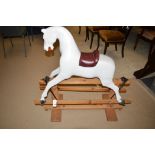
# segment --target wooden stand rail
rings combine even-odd
[[[47,110],[51,109],[51,121],[54,122],[60,122],[61,120],[61,110],[76,110],[95,109],[105,109],[105,113],[108,121],[118,121],[117,116],[115,110],[117,109],[121,109],[124,107],[118,103],[114,95],[114,92],[110,89],[106,87],[103,87],[99,79],[95,78],[91,79],[82,78],[78,77],[73,77],[71,78],[63,81],[57,85],[52,88],[51,88],[50,92],[52,93],[54,99],[57,100],[57,105],[55,108],[53,105],[53,98],[51,102],[47,100],[45,104],[41,106],[43,106],[45,110]],[[63,94],[60,94],[60,91],[66,91],[85,92],[103,92],[102,99],[98,100],[63,100]],[[39,82],[40,90],[44,90],[46,86],[46,82],[44,80],[40,80]],[[114,79],[114,81],[115,85],[120,86],[122,83],[121,79]],[[35,106],[36,105],[41,105],[40,100],[36,99],[34,101]],[[124,87],[120,89],[120,93],[126,93],[126,89]],[[130,81],[125,82],[125,86],[129,86],[130,85]],[[125,104],[129,104],[132,103],[128,100],[125,100]]]

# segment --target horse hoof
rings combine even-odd
[[[45,101],[46,100],[40,100],[41,105],[44,105]]]
[[[121,77],[121,81],[124,82],[128,81],[129,80],[125,77]]]
[[[125,100],[121,100],[121,102],[119,102],[120,105],[125,106]]]

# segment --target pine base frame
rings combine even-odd
[[[110,89],[102,86],[100,80],[96,78],[89,79],[78,77],[73,77],[71,78],[63,81],[50,89],[50,93],[52,94],[52,98],[51,101],[46,101],[43,105],[41,104],[39,99],[34,99],[34,104],[37,105],[41,106],[46,110],[51,110],[51,121],[54,122],[61,122],[62,116],[62,110],[87,110],[92,109],[90,110],[97,109],[104,109],[106,115],[107,121],[116,121],[118,120],[116,112],[116,109],[120,109],[119,110],[123,108],[123,106],[118,103],[115,97],[113,90]],[[64,91],[85,92],[103,92],[102,97],[102,99],[96,100],[63,100],[63,94],[60,94],[60,91]],[[40,80],[39,83],[40,90],[44,90],[46,86],[46,82],[44,80]],[[120,86],[122,83],[121,79],[114,79],[114,81],[115,85]],[[124,87],[120,89],[120,93],[126,93],[126,89]],[[58,101],[57,102],[57,106],[55,108],[53,105],[53,99]],[[128,80],[125,84],[124,86],[128,86],[130,85],[130,81]],[[129,100],[125,100],[125,104],[129,104],[132,102]]]

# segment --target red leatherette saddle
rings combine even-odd
[[[98,64],[99,56],[99,52],[100,51],[96,50],[95,51],[91,53],[87,53],[81,52],[80,61],[79,62],[79,66],[86,67],[92,67],[96,66],[97,62]]]

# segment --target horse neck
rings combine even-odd
[[[69,55],[75,55],[73,56],[77,55],[80,55],[80,52],[74,40],[74,39],[70,33],[67,34],[65,33],[62,34],[62,33],[58,35],[58,38],[60,46],[60,51],[62,56],[65,55],[66,55],[66,51],[68,56]]]

